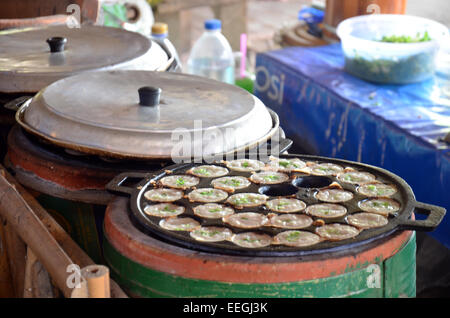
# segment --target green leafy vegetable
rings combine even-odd
[[[199,169],[195,169],[194,172],[198,174],[205,175],[210,175],[209,171],[207,169],[203,168],[197,168]]]
[[[248,198],[246,197],[238,197],[234,199],[234,202],[237,204],[245,204],[250,202]]]
[[[279,180],[279,176],[275,175],[265,175],[267,176],[263,176],[263,179],[266,181],[274,181]]]
[[[355,180],[352,176],[347,174],[346,176],[345,174],[344,180],[349,181],[353,181],[354,183]]]
[[[300,234],[302,234],[298,231],[294,231],[296,232],[291,232],[286,238],[288,241],[293,242],[299,239],[300,238]]]
[[[174,229],[177,231],[186,231],[188,229],[192,228],[192,224],[182,224],[180,225],[178,225],[180,226]]]
[[[199,233],[202,236],[208,237],[212,237],[216,235],[221,233],[221,232],[216,230],[210,231],[199,230],[195,232]]]
[[[168,212],[173,213],[177,211],[175,209],[171,209],[170,206],[166,205],[163,210],[164,212]]]
[[[225,184],[230,186],[237,187],[241,185],[241,181],[237,179],[229,179],[221,181],[221,183]]]
[[[341,229],[333,228],[327,228],[326,231],[328,234],[335,234],[337,235],[342,234],[340,230]]]
[[[290,162],[288,161],[279,161],[279,165],[285,168],[287,168],[290,164]]]
[[[253,243],[261,241],[259,239],[255,239],[245,238],[241,240],[244,242]]]
[[[392,83],[403,84],[416,82],[424,80],[430,77],[434,71],[434,55],[428,52],[422,52],[405,57],[391,58],[375,58],[367,56],[361,56],[355,53],[354,57],[345,57],[345,70],[349,73],[360,78],[373,82],[382,83]]]
[[[416,33],[416,37],[407,36],[403,35],[401,36],[395,35],[387,36],[383,36],[380,42],[397,43],[414,43],[431,41],[431,37],[429,36],[428,31],[425,31],[424,35],[420,37],[420,33]]]
[[[289,205],[291,203],[287,202],[284,202],[282,201],[280,202],[275,206],[279,209],[283,209],[284,207]]]

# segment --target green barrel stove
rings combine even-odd
[[[398,297],[415,295],[415,236],[410,230],[416,229],[417,223],[362,245],[325,254],[296,257],[254,257],[202,252],[165,243],[139,231],[129,218],[127,199],[119,198],[112,201],[113,195],[105,190],[106,184],[121,172],[130,170],[131,174],[151,176],[162,171],[171,160],[193,158],[200,142],[203,156],[222,154],[234,156],[270,146],[277,156],[281,153],[280,132],[278,116],[266,108],[259,99],[240,88],[196,76],[163,72],[125,71],[107,71],[80,74],[62,79],[46,87],[18,110],[16,119],[20,126],[13,128],[8,138],[7,166],[13,171],[18,181],[28,188],[35,190],[44,207],[53,211],[68,230],[77,228],[85,240],[78,240],[85,250],[94,249],[89,253],[96,262],[101,262],[100,242],[103,238],[103,256],[114,277],[132,296],[172,296],[176,297],[203,296],[259,296],[306,297],[373,296]],[[404,205],[410,214],[418,207],[413,197]],[[139,186],[130,178],[128,187],[139,192]],[[173,136],[180,136],[180,127],[184,127],[182,143]],[[108,207],[103,220],[102,209],[107,203]],[[401,219],[407,225],[413,221]]]
[[[204,135],[204,141],[208,151],[233,153],[237,151],[245,151],[267,141],[279,131],[278,115],[268,110],[256,97],[237,87],[199,77],[176,73],[133,70],[109,70],[100,72],[85,72],[61,79],[45,87],[30,100],[26,101],[16,113],[17,126],[12,129],[8,138],[8,150],[5,162],[20,183],[36,192],[37,199],[66,229],[96,262],[102,262],[101,255],[102,223],[105,206],[113,196],[105,190],[105,184],[122,171],[143,171],[148,172],[159,170],[172,161],[172,151],[179,141],[173,139],[173,134],[181,127],[186,127],[185,132],[196,136],[199,130],[210,131],[226,136],[226,132],[233,130],[244,137],[234,140],[235,136],[223,143],[211,139],[211,135]],[[158,98],[149,98],[158,105],[147,103],[149,99],[146,93],[158,92]],[[147,67],[164,64],[156,57]],[[148,58],[145,42],[135,48],[143,50]],[[196,120],[204,118],[203,127],[198,128]],[[284,138],[281,149],[292,142]],[[221,131],[215,131],[215,127],[220,127]],[[152,51],[157,46],[151,45]]]
[[[265,167],[285,167],[290,161],[303,166],[309,173],[296,171],[285,172],[287,179],[273,183],[268,182],[258,183],[254,178],[258,173],[240,170],[227,161],[213,164],[229,170],[227,175],[248,178],[253,182],[242,188],[234,189],[226,201],[194,198],[191,193],[211,187],[213,177],[196,175],[196,170],[205,170],[205,162],[174,165],[163,170],[140,175],[142,180],[133,186],[125,185],[129,177],[139,178],[138,173],[122,173],[105,185],[108,190],[129,196],[129,198],[117,198],[107,206],[104,224],[104,257],[115,278],[129,294],[138,297],[396,297],[416,297],[416,231],[430,231],[437,227],[445,215],[445,209],[416,201],[412,190],[403,179],[381,168],[345,160],[298,154],[281,154],[276,158],[271,158]],[[175,199],[177,205],[184,208],[179,216],[156,213],[146,209],[155,202],[168,202],[151,196],[159,191],[164,178],[194,173],[198,178],[194,191],[174,186],[178,191],[187,190],[189,194]],[[225,217],[198,214],[196,209],[206,202],[217,202],[234,206],[235,213]],[[303,239],[297,244],[280,241],[290,229],[302,229],[304,237],[317,237],[312,243]],[[306,223],[278,226],[271,218],[303,215]],[[304,204],[289,212],[269,203],[284,199]],[[249,201],[233,201],[233,196],[265,195],[266,204]],[[209,230],[226,229],[230,234],[211,240],[199,236]],[[389,196],[368,195],[365,186],[380,190],[389,188]],[[325,191],[347,195],[340,201],[318,195]],[[251,217],[257,218],[256,223],[231,223],[228,219],[247,220]],[[261,244],[256,247],[247,243],[251,233]],[[370,223],[353,223],[357,216],[369,217]],[[338,214],[329,214],[334,205],[339,208]],[[426,219],[415,219],[415,214],[426,214]],[[324,176],[324,167],[335,169]],[[190,222],[192,228],[182,227],[182,222]],[[378,207],[377,213],[361,213]],[[394,211],[380,215],[387,207]],[[329,210],[313,213],[312,208]],[[382,223],[373,223],[374,218],[381,219]],[[173,222],[173,227],[166,227],[168,223]],[[323,202],[340,202],[338,205]],[[365,183],[360,180],[368,180],[373,183]],[[239,160],[232,163],[247,163]],[[342,173],[333,173],[339,168]]]
[[[105,216],[104,234],[105,238],[103,244],[105,260],[117,282],[131,295],[138,297],[299,297],[415,297],[416,289],[416,248],[415,233],[411,231],[398,232],[374,244],[369,244],[358,250],[348,250],[343,253],[329,254],[325,257],[279,258],[254,258],[211,254],[195,251],[165,243],[142,233],[132,223],[129,217],[128,200],[124,198],[118,198],[109,204]]]
[[[12,126],[16,123],[15,114],[18,107],[27,99],[37,95],[51,83],[73,75],[85,72],[93,73],[98,71],[136,69],[150,71],[167,69],[172,63],[164,49],[145,36],[118,28],[85,25],[81,28],[69,28],[64,24],[0,30],[0,45],[2,49],[0,61],[0,156],[2,163],[7,149],[7,136]],[[101,180],[114,174],[114,168],[100,162],[96,167],[89,158],[83,163],[83,159],[68,155],[56,155],[51,158],[49,148],[41,152],[34,141],[32,146],[15,144],[11,148],[6,163],[19,181],[29,189],[34,189],[38,200],[66,229],[97,263],[101,261],[101,229],[105,205],[111,197],[100,186],[108,181]],[[22,153],[17,149],[23,146]],[[77,91],[72,98],[77,98]]]
[[[105,185],[116,175],[122,171],[134,170],[139,171],[149,171],[160,168],[163,163],[151,164],[139,162],[121,161],[117,162],[105,161],[96,157],[70,153],[63,149],[42,143],[16,125],[11,130],[8,137],[8,150],[5,160],[6,167],[14,174],[15,178],[33,194],[40,203],[84,250],[97,263],[103,263],[102,253],[103,221],[106,205],[114,196],[105,190]]]

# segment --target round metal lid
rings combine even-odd
[[[84,25],[80,28],[70,28],[64,25],[37,28],[28,28],[0,31],[0,92],[10,93],[17,92],[36,92],[56,80],[85,71],[93,70],[126,69],[157,70],[164,67],[168,60],[167,55],[160,46],[140,34],[117,28]],[[63,50],[59,52],[51,52],[51,45],[57,45],[59,38],[65,39]]]
[[[259,142],[267,140],[278,126],[273,123],[272,118],[267,109],[261,101],[241,88],[205,78],[184,74],[161,72],[135,71],[109,71],[107,72],[84,73],[57,81],[38,93],[29,104],[23,106],[17,115],[18,122],[28,130],[56,144],[78,151],[116,157],[159,159],[196,157],[204,155],[220,154],[243,149]],[[138,91],[144,87],[152,87],[145,92],[158,95],[160,104],[154,106],[144,106]]]

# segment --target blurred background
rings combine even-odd
[[[29,25],[55,23],[59,23],[67,18],[68,13],[84,22],[120,27],[146,34],[150,34],[152,25],[155,21],[167,23],[169,27],[169,37],[178,51],[182,62],[186,63],[192,45],[202,35],[204,28],[204,21],[214,17],[222,19],[223,32],[230,43],[234,51],[239,51],[239,35],[246,32],[248,36],[248,44],[249,68],[254,62],[254,53],[276,49],[282,46],[277,38],[277,33],[298,23],[298,15],[301,8],[312,7],[324,10],[327,0],[321,0],[171,0],[20,0],[3,0],[0,15],[0,29],[9,28],[13,23]],[[445,0],[406,0],[401,2],[406,6],[406,14],[425,17],[450,26],[450,2]],[[383,1],[377,1],[373,0],[366,3],[379,3],[383,5]],[[69,5],[77,4],[81,12]],[[340,7],[339,1],[330,1],[330,3],[336,2]]]

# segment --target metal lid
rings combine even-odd
[[[85,71],[96,70],[125,69],[156,70],[162,69],[167,66],[168,56],[160,46],[140,34],[117,28],[84,25],[80,28],[70,28],[64,25],[37,28],[29,28],[1,31],[0,36],[0,92],[8,93],[19,92],[36,92],[56,80]],[[57,45],[61,45],[61,51],[58,52]]]
[[[278,127],[278,123],[274,123],[267,109],[261,101],[241,88],[206,78],[183,74],[162,72],[132,71],[109,71],[107,72],[84,73],[57,81],[38,93],[29,104],[24,105],[17,115],[17,119],[24,128],[55,144],[83,152],[123,158],[172,159],[176,157],[198,157],[202,155],[220,154],[241,150],[267,140]]]

